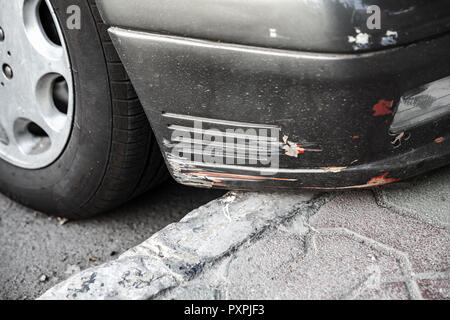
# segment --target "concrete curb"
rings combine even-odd
[[[222,198],[215,200],[200,208],[191,212],[179,222],[168,226],[140,245],[126,252],[116,260],[84,271],[55,286],[39,298],[43,300],[76,299],[153,299],[167,291],[195,278],[206,268],[235,251],[244,244],[257,238],[267,230],[284,222],[300,214],[307,216],[316,212],[325,199],[319,198],[314,199],[314,193],[240,193],[230,192]]]

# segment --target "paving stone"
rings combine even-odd
[[[439,300],[450,300],[450,279],[429,279],[427,280],[418,280],[418,284],[422,292],[424,298],[428,299]]]
[[[359,295],[354,299],[361,300],[404,300],[410,297],[407,286],[404,282],[394,282],[392,283],[383,283],[377,288],[367,288]]]
[[[412,264],[413,272],[417,273],[428,272],[444,272],[450,265],[450,229],[434,226],[411,217],[401,215],[384,208],[377,206],[371,192],[366,190],[365,192],[350,192],[341,194],[321,208],[318,214],[311,218],[311,225],[315,228],[345,228],[379,243],[390,247],[406,254]]]
[[[444,226],[450,226],[450,167],[448,167],[420,177],[407,183],[395,184],[380,188],[376,191],[379,197],[380,203],[387,207],[415,217],[429,223]]]
[[[388,282],[392,278],[402,278],[403,272],[397,257],[390,256],[390,252],[383,252],[373,248],[361,239],[356,240],[345,232],[333,234],[315,234],[305,233],[303,227],[297,235],[287,228],[282,227],[267,234],[262,238],[235,253],[184,286],[173,290],[160,298],[169,299],[180,299],[192,297],[190,288],[205,288],[213,285],[219,297],[229,299],[355,299],[359,296],[382,299],[406,299],[410,296],[403,282],[396,286]]]

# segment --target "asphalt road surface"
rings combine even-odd
[[[225,191],[190,188],[179,185],[172,181],[168,181],[163,186],[140,197],[112,212],[84,221],[70,221],[64,224],[57,219],[48,217],[18,204],[0,194],[0,299],[35,299],[48,289],[76,272],[115,258],[128,249],[139,244],[170,223],[176,222],[192,210],[224,194]]]

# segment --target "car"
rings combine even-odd
[[[373,187],[406,179],[450,163],[450,3],[446,0],[332,0],[241,1],[237,0],[0,0],[0,81],[0,191],[28,206],[51,215],[73,219],[88,217],[111,209],[158,186],[170,175],[182,184],[208,188],[255,190],[302,189],[334,190]]]

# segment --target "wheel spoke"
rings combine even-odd
[[[35,55],[34,57],[30,57],[30,61],[32,61],[32,66],[33,68],[31,76],[32,80],[36,82],[43,77],[49,74],[56,74],[67,78],[71,76],[69,67],[65,60],[66,60],[66,56],[62,56],[57,58],[50,58],[40,55]]]
[[[59,27],[54,24],[56,20],[46,0],[22,0],[18,1],[0,0],[0,22],[5,37],[0,43],[0,60],[3,70],[0,70],[0,90],[1,124],[9,141],[8,145],[0,141],[0,157],[17,165],[28,168],[37,168],[48,165],[56,159],[64,149],[71,131],[73,115],[73,94],[72,77],[69,59]],[[44,26],[43,22],[53,24]],[[53,30],[53,34],[48,34],[49,30]]]

